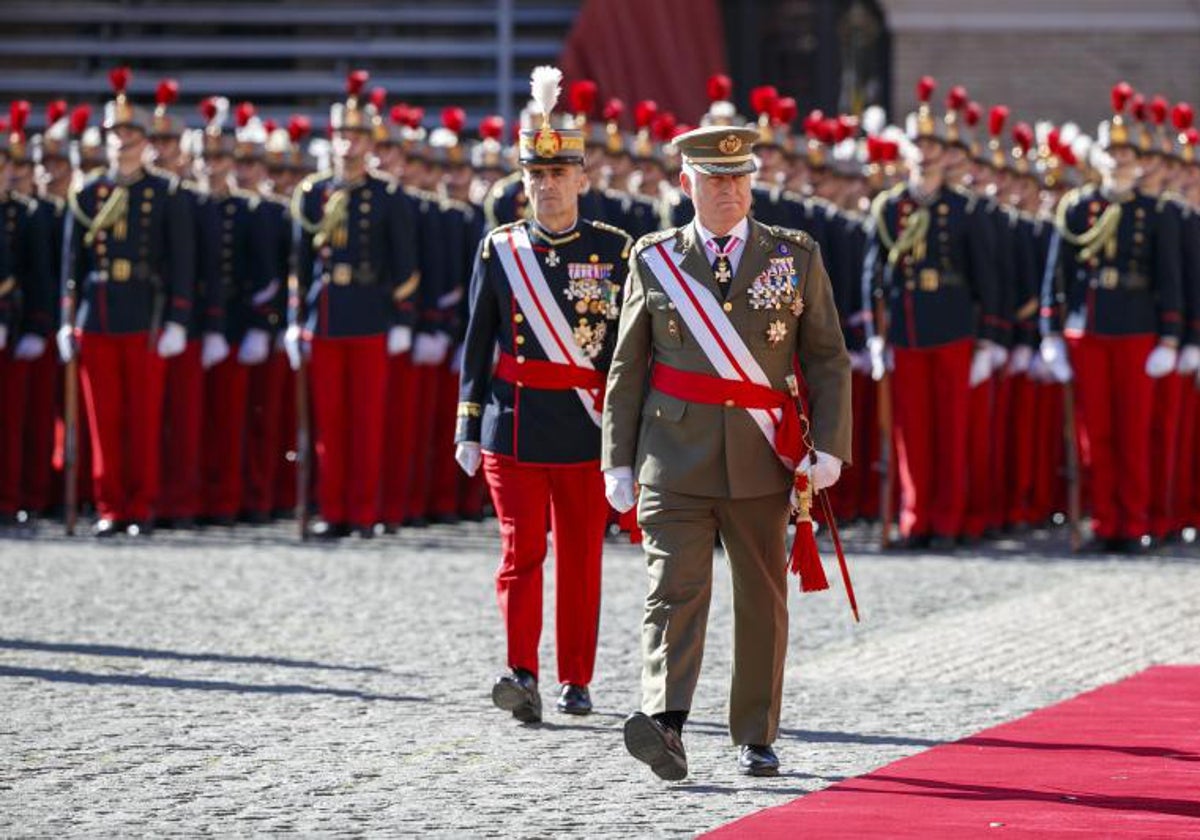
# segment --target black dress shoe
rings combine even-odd
[[[739,772],[743,775],[762,777],[771,777],[779,775],[779,760],[770,745],[742,745],[739,747],[738,766]]]
[[[119,523],[114,520],[106,518],[101,518],[96,521],[92,529],[92,535],[97,538],[108,538],[113,537],[125,530],[125,523]]]
[[[522,669],[515,670],[498,678],[493,686],[492,695],[493,703],[497,708],[511,712],[512,716],[523,723],[539,723],[542,719],[542,706],[536,680],[531,673]]]
[[[148,537],[154,532],[153,523],[148,520],[139,520],[128,523],[125,528],[126,534],[131,537]]]
[[[941,553],[953,553],[958,547],[956,540],[953,537],[938,535],[932,538],[929,543],[929,549],[934,552]]]
[[[904,550],[913,551],[922,551],[930,548],[931,538],[927,535],[911,535],[905,538],[899,543],[899,547]]]
[[[240,518],[240,521],[250,525],[259,526],[269,524],[271,518],[269,514],[264,511],[245,511]]]
[[[580,715],[586,715],[591,713],[593,709],[588,687],[570,684],[562,684],[560,696],[556,704],[557,710],[565,714]]]
[[[375,535],[373,526],[356,526],[351,530],[350,535],[357,539],[364,540],[368,540],[373,539]]]
[[[342,524],[330,523],[323,520],[318,520],[310,526],[309,533],[313,538],[330,540],[335,539],[339,539],[348,535],[349,531],[348,527]]]
[[[680,781],[688,775],[687,760],[680,734],[675,730],[660,723],[639,710],[626,719],[624,726],[624,739],[627,750],[635,758],[650,766],[651,770],[662,779],[670,781]]]
[[[418,516],[416,517],[411,517],[404,520],[403,526],[407,528],[424,528],[428,526],[428,522],[425,517]]]

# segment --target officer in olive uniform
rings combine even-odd
[[[692,224],[645,237],[635,247],[605,404],[602,451],[609,502],[621,512],[634,506],[635,481],[642,487],[636,503],[651,575],[643,622],[643,709],[629,718],[624,729],[627,749],[663,779],[683,779],[688,768],[680,737],[700,670],[710,595],[713,540],[720,533],[734,577],[735,643],[729,726],[743,774],[777,775],[779,764],[771,746],[778,733],[787,632],[785,537],[794,470],[811,468],[816,490],[831,486],[851,454],[850,368],[831,287],[817,244],[807,234],[750,221],[753,129],[710,125],[675,138],[685,164],[680,182],[697,209]],[[785,382],[798,362],[808,388],[815,464],[803,455],[799,419]]]
[[[1114,551],[1138,551],[1150,525],[1150,446],[1154,380],[1173,373],[1184,330],[1180,215],[1138,189],[1138,149],[1123,110],[1133,92],[1118,84],[1113,96],[1115,116],[1101,126],[1099,141],[1108,154],[1099,188],[1084,187],[1066,194],[1058,206],[1053,279],[1043,298],[1043,359],[1062,368],[1066,379],[1073,368],[1077,381],[1076,423],[1082,440],[1085,464],[1089,469],[1090,505],[1096,548]],[[1056,304],[1065,299],[1065,318]]]
[[[70,264],[63,273],[74,277],[81,296],[76,326],[61,326],[58,338],[60,354],[67,361],[78,351],[94,452],[93,473],[98,520],[93,530],[97,537],[107,537],[124,528],[132,536],[148,533],[159,484],[159,450],[164,360],[184,351],[187,323],[192,313],[195,270],[194,230],[189,206],[175,178],[143,167],[150,117],[131,103],[125,93],[129,72],[121,67],[109,74],[116,96],[106,107],[103,129],[115,138],[113,170],[95,173],[70,194]],[[75,328],[83,332],[76,345]]]
[[[469,476],[482,466],[501,525],[501,561],[495,585],[506,632],[509,672],[498,679],[493,690],[494,703],[525,723],[541,720],[538,655],[542,618],[542,571],[549,523],[556,555],[557,651],[560,712],[588,714],[598,632],[603,536],[608,513],[600,470],[600,411],[631,239],[621,230],[578,217],[578,197],[587,183],[582,168],[584,144],[580,131],[552,129],[549,120],[562,74],[554,67],[534,70],[534,95],[544,104],[542,128],[521,130],[520,160],[535,219],[497,227],[480,244],[470,288],[470,317],[464,342],[455,457]],[[499,344],[499,363],[493,372],[493,352]]]
[[[368,76],[363,70],[350,74],[348,100],[331,108],[335,171],[315,174],[304,180],[292,196],[292,215],[302,226],[297,263],[301,285],[307,289],[308,333],[311,338],[311,377],[318,474],[317,494],[322,520],[312,526],[315,537],[347,536],[352,530],[360,537],[370,538],[377,518],[384,440],[384,417],[388,358],[411,348],[415,296],[422,278],[416,269],[411,217],[395,182],[366,166],[374,130],[380,119],[376,106],[359,98]]]

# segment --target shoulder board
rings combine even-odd
[[[595,229],[614,234],[621,237],[623,241],[622,258],[628,258],[630,252],[633,245],[633,239],[627,232],[617,227],[601,221],[589,220],[590,223]]]
[[[522,222],[516,221],[514,222],[506,223],[498,226],[490,230],[484,238],[484,242],[481,254],[482,259],[488,259],[490,255],[492,239],[495,235],[503,232],[520,224]]]
[[[636,254],[648,247],[675,237],[679,230],[677,227],[671,227],[666,229],[646,234],[641,237],[633,244],[632,253]]]
[[[811,236],[806,232],[794,229],[773,225],[768,227],[769,232],[775,237],[787,240],[796,244],[810,252],[816,250],[817,245]]]

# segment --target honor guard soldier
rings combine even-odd
[[[571,714],[588,714],[598,631],[603,536],[608,513],[599,466],[601,410],[606,372],[611,357],[630,240],[621,230],[578,217],[577,200],[587,183],[583,170],[584,140],[580,131],[552,128],[550,115],[558,98],[561,70],[541,66],[532,73],[533,98],[541,108],[541,128],[522,129],[519,140],[521,170],[535,218],[494,229],[480,245],[470,286],[470,318],[465,338],[456,439],[456,459],[469,476],[482,466],[501,525],[501,559],[495,587],[506,633],[508,672],[494,683],[493,702],[525,723],[541,720],[538,651],[542,620],[542,577],[548,519],[556,557],[558,710]],[[499,345],[499,362],[493,372],[493,353]]]
[[[741,773],[759,776],[777,775],[780,763],[771,746],[778,733],[787,642],[786,539],[790,494],[802,465],[803,435],[788,383],[797,363],[808,387],[814,462],[810,476],[817,491],[833,485],[851,453],[850,368],[831,287],[816,243],[805,233],[761,224],[749,218],[756,129],[710,125],[675,138],[683,160],[681,186],[695,205],[696,218],[686,226],[645,237],[635,245],[605,403],[601,452],[608,500],[620,512],[635,506],[635,481],[642,488],[636,501],[650,577],[642,630],[642,707],[625,722],[626,749],[664,779],[681,779],[688,773],[681,732],[690,710],[702,659],[710,596],[714,539],[721,536],[732,572],[735,640],[729,722]]]
[[[28,441],[36,435],[35,421],[49,422],[48,412],[38,407],[38,379],[54,375],[41,364],[53,326],[55,290],[51,255],[53,214],[49,204],[38,202],[33,181],[32,149],[25,130],[32,106],[21,99],[11,104],[9,130],[0,142],[0,215],[3,219],[3,250],[9,255],[10,265],[6,272],[0,265],[0,312],[7,311],[7,316],[0,316],[0,330],[6,334],[0,344],[0,390],[5,404],[0,416],[0,525],[16,523],[18,511],[32,513],[22,477],[28,472],[50,472],[49,452],[38,450],[45,462],[33,463]]]
[[[1139,152],[1125,110],[1134,92],[1122,82],[1112,89],[1113,118],[1100,125],[1098,144],[1105,154],[1093,156],[1102,178],[1099,188],[1085,187],[1066,194],[1058,206],[1053,282],[1043,300],[1043,360],[1076,377],[1076,421],[1085,466],[1089,469],[1090,505],[1095,548],[1125,552],[1140,550],[1150,525],[1151,469],[1150,448],[1154,382],[1174,372],[1184,327],[1182,309],[1182,249],[1179,213],[1139,190]],[[1065,314],[1060,314],[1057,301],[1064,300]]]
[[[1179,133],[1177,139],[1186,207],[1183,214],[1184,274],[1184,294],[1187,313],[1184,345],[1176,369],[1185,379],[1179,455],[1179,479],[1176,489],[1176,512],[1182,536],[1194,542],[1200,525],[1200,422],[1196,422],[1200,415],[1200,163],[1197,159],[1197,147],[1200,143],[1200,133],[1193,124],[1194,114],[1192,106],[1182,102],[1174,108],[1173,117]]]
[[[965,157],[965,149],[957,144],[957,112],[949,110],[944,125],[933,113],[928,101],[937,83],[925,76],[918,85],[919,109],[909,117],[909,134],[921,156],[911,167],[909,181],[877,196],[872,203],[870,237],[863,271],[864,303],[873,300],[877,286],[885,299],[887,324],[873,324],[869,332],[873,368],[882,369],[894,356],[894,420],[901,493],[900,531],[909,547],[922,548],[934,542],[939,550],[951,550],[964,529],[968,483],[967,455],[970,385],[990,373],[993,347],[998,344],[1006,326],[998,311],[991,223],[972,196],[945,183],[945,173]]]
[[[288,293],[287,285],[293,223],[288,208],[290,200],[289,181],[285,178],[275,181],[269,177],[268,164],[283,161],[267,158],[269,138],[280,130],[290,146],[291,136],[288,129],[279,129],[252,116],[238,130],[235,154],[238,188],[257,198],[251,220],[251,243],[261,285],[251,298],[247,336],[239,350],[239,363],[249,367],[245,470],[241,518],[253,524],[265,524],[276,508],[275,487],[284,461],[280,446],[287,416],[293,412],[293,404],[284,401],[289,374],[286,356],[280,344]]]
[[[263,251],[253,240],[253,219],[261,199],[255,194],[239,188],[235,174],[238,133],[246,130],[254,113],[246,102],[237,107],[233,124],[229,122],[229,102],[222,97],[211,97],[205,103],[206,126],[203,131],[202,169],[208,200],[210,226],[203,241],[214,261],[213,284],[205,310],[201,362],[205,375],[205,419],[202,442],[202,500],[204,524],[231,526],[241,509],[243,490],[243,465],[250,365],[264,361],[271,341],[256,312],[261,296],[264,303],[271,303],[280,290],[277,276],[275,289],[268,288],[270,281],[262,263]]]
[[[156,524],[161,527],[185,530],[191,529],[202,512],[201,445],[204,416],[204,380],[201,356],[204,321],[209,295],[215,288],[215,261],[212,246],[205,238],[216,228],[207,221],[213,211],[204,189],[195,178],[193,162],[201,153],[200,132],[186,132],[182,120],[171,109],[179,95],[178,83],[172,79],[162,79],[156,89],[156,106],[151,119],[150,139],[154,149],[156,167],[179,179],[179,195],[189,206],[193,225],[196,257],[194,292],[195,304],[186,323],[187,339],[185,350],[165,362],[160,485],[156,509]]]
[[[306,178],[292,197],[292,215],[302,226],[297,264],[302,286],[306,288],[312,358],[310,367],[318,474],[317,496],[322,520],[313,525],[313,535],[324,538],[344,536],[353,531],[361,537],[371,537],[377,517],[384,442],[384,418],[388,356],[405,352],[411,347],[414,301],[422,277],[416,270],[408,206],[396,197],[397,184],[367,165],[380,115],[375,107],[360,97],[369,75],[364,71],[353,71],[348,78],[346,103],[335,103],[331,110],[334,170]]]
[[[110,172],[96,172],[70,195],[70,264],[64,270],[80,290],[77,324],[60,327],[58,348],[65,361],[78,351],[93,446],[93,474],[98,518],[93,533],[103,538],[125,528],[131,536],[148,533],[159,484],[159,448],[164,360],[184,352],[193,302],[195,251],[191,211],[176,178],[144,168],[150,116],[127,99],[128,69],[119,68],[109,73],[116,97],[105,107],[104,126],[113,158]]]

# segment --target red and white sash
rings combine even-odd
[[[658,243],[642,252],[643,259],[664,290],[717,373],[723,379],[751,383],[772,389],[769,379],[710,290],[682,269],[682,256]],[[789,469],[795,469],[792,459],[781,454],[775,444],[777,426],[784,421],[780,409],[746,408],[748,413],[769,443]]]
[[[515,225],[493,235],[493,244],[517,303],[528,324],[549,360],[553,363],[594,370],[594,366],[575,342],[573,331],[546,280],[534,253],[527,232],[523,226]],[[574,388],[581,403],[598,428],[601,424],[602,414],[596,409],[597,395],[586,389]]]

